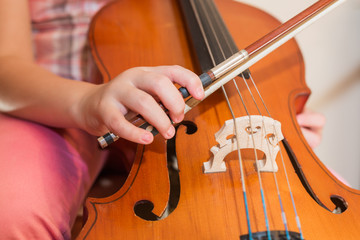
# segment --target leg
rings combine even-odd
[[[98,174],[104,162],[106,152],[101,152],[97,146],[96,139],[78,130],[70,130],[58,132],[38,124],[25,121],[0,114],[0,226],[0,236],[4,239],[70,239],[70,228],[76,216],[77,211],[91,185]]]

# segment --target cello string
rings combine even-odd
[[[255,157],[255,161],[257,165],[257,173],[259,181],[260,191],[262,202],[263,210],[265,218],[265,223],[267,231],[268,239],[272,239],[271,238],[269,223],[265,200],[264,193],[260,171],[258,165],[259,167],[259,160],[257,155],[256,148],[255,139],[253,135],[253,129],[252,124],[251,117],[248,111],[247,110],[246,105],[243,101],[243,105],[246,110],[247,113],[249,118],[250,127],[251,131],[250,132],[252,137],[251,137],[253,144]],[[207,11],[204,11],[206,19],[208,20],[210,28],[214,36],[219,49],[220,49],[222,56],[225,61],[226,58],[223,48],[222,44],[220,44],[217,34],[215,33],[214,26],[213,26]],[[234,114],[228,97],[224,87],[222,87],[224,95],[226,98],[227,103],[229,107],[229,109],[232,115],[235,129],[235,135],[237,142],[238,151],[239,155],[241,155],[240,153],[238,137],[238,133],[236,130],[236,119]],[[200,3],[204,9],[204,5],[202,0]],[[239,162],[242,162],[241,157],[239,157]],[[216,16],[216,13],[212,15]],[[226,43],[229,45],[229,42]],[[227,39],[226,37],[225,35],[225,39]],[[234,78],[233,81],[235,82]]]
[[[263,209],[264,214],[265,218],[265,223],[267,231],[268,239],[271,239],[270,229],[269,224],[267,210],[265,200],[261,174],[260,175],[259,161],[256,149],[255,139],[253,135],[254,134],[252,120],[249,112],[237,86],[235,79],[232,79],[237,89],[242,102],[244,108],[248,116],[249,120],[251,137],[254,149],[255,160],[257,167],[257,173],[259,181],[260,190]],[[226,59],[225,52],[224,54],[223,46],[220,42],[217,34],[215,34],[214,26],[213,26],[207,11],[205,11],[205,15],[208,20],[210,24],[211,31],[212,31],[216,40],[218,47],[221,51],[224,60]],[[220,27],[222,35],[223,35],[227,45],[231,50],[229,40],[224,33],[223,28]],[[236,127],[236,123],[235,116],[233,113],[233,111],[230,105],[230,101],[229,101],[226,93],[225,93],[228,104],[232,113],[234,123]],[[215,17],[215,21],[219,24],[219,19]],[[259,108],[255,102],[257,108],[260,109]],[[236,133],[236,138],[238,135],[236,131]],[[214,17],[217,14],[213,14]],[[287,232],[286,230],[287,234],[288,236],[288,230]],[[211,11],[214,12],[214,10]]]
[[[298,216],[293,196],[289,181],[287,172],[285,167],[284,160],[281,148],[279,147],[281,158],[281,159],[285,173],[286,181],[288,185],[289,192],[292,200],[292,203],[296,218],[296,220],[300,234],[301,236],[302,234],[300,220]],[[288,239],[290,237],[288,232],[287,229],[287,222],[286,217],[281,198],[280,192],[276,175],[273,172],[276,188],[277,188],[278,196],[279,201],[282,214],[282,217]],[[254,87],[255,87],[256,91],[262,102],[269,116],[270,117],[272,116],[271,115],[264,101],[262,96],[259,91],[253,79],[251,74],[250,73],[250,77]],[[236,81],[233,78],[233,81],[241,99],[242,99],[242,97],[237,85]],[[229,48],[231,48],[230,45],[229,40],[226,36],[224,38]],[[257,103],[254,99],[254,102],[260,114],[262,115]],[[227,35],[223,32],[226,31],[222,28],[220,28],[221,31],[224,37]],[[276,135],[276,142],[280,142],[278,140],[278,136]],[[217,18],[214,20],[218,22],[221,21]],[[264,130],[266,131],[266,129],[263,121]],[[248,88],[250,93],[252,93],[252,91]],[[215,7],[211,5],[209,5],[213,8]],[[244,82],[246,83],[246,81],[244,78]],[[268,143],[268,149],[269,147],[269,141]],[[243,78],[245,77],[242,74]],[[264,134],[267,136],[267,133]],[[218,23],[218,25],[222,25],[220,24]],[[245,106],[244,102],[243,105]],[[274,124],[273,127],[275,128]],[[213,12],[215,12],[214,9]]]
[[[295,218],[300,235],[301,240],[302,239],[304,239],[303,236],[300,219],[298,215],[296,205],[294,199],[292,190],[285,165],[285,163],[281,148],[280,149],[280,153],[282,165],[283,165],[284,173],[288,187],[290,196],[292,202],[293,208],[295,214]],[[262,103],[266,110],[270,118],[271,117],[272,117],[270,112],[261,95],[259,90],[256,85],[250,73],[250,77],[252,84],[257,92],[262,102]],[[278,139],[277,135],[275,135],[277,139],[276,143],[277,142],[279,142]]]
[[[256,168],[260,186],[260,190],[263,208],[264,213],[265,217],[265,222],[267,230],[268,239],[271,239],[271,233],[270,235],[268,216],[267,218],[266,204],[264,200],[264,193],[262,184],[262,180],[261,175],[259,169],[259,163],[256,150],[254,137],[253,136],[253,130],[251,118],[250,114],[247,108],[244,100],[238,88],[238,86],[234,78],[233,80],[232,80],[237,90],[242,103],[247,114],[249,118],[249,122],[251,131],[250,131],[254,148],[255,160],[257,166]],[[287,231],[286,231],[287,233],[289,232]]]
[[[287,237],[288,240],[290,240],[290,236],[289,234],[287,220],[285,212],[283,206],[281,195],[279,188],[277,177],[276,173],[273,170],[273,176],[275,183],[277,193],[279,201],[281,211],[281,215]],[[257,104],[252,92],[251,91],[246,79],[245,79],[243,75],[242,76],[243,80],[246,86],[252,97],[253,101],[254,101],[260,115],[263,116],[260,109],[258,108],[258,104]],[[252,81],[253,85],[257,90],[257,92],[260,98],[263,99],[254,82],[251,73],[249,73],[250,78]],[[269,136],[267,135],[265,124],[263,119],[262,122],[263,128],[265,132],[265,136]],[[238,92],[240,95],[240,91],[237,84],[235,82],[235,86]],[[263,104],[264,104],[267,111],[268,111],[267,106],[266,106],[264,101],[262,99]],[[269,142],[268,140],[267,143],[268,149],[270,149]],[[275,126],[273,123],[273,132],[275,132]],[[278,140],[277,134],[273,134],[276,136],[277,140]],[[273,161],[271,161],[272,167],[274,167],[273,165]],[[281,149],[279,146],[280,151],[281,153]],[[271,151],[268,152],[271,154]],[[270,113],[269,116],[271,117]],[[267,139],[270,140],[270,139],[271,138]],[[272,158],[272,156],[269,157]]]
[[[251,240],[253,239],[250,221],[250,217],[247,198],[245,182],[245,178],[244,176],[242,163],[240,150],[239,146],[239,142],[237,138],[237,134],[234,135],[237,140],[237,151],[240,164],[240,172],[242,184],[242,189],[245,208],[246,214],[247,223],[249,235],[249,239]],[[206,46],[210,55],[212,62],[214,66],[216,65],[215,60],[208,42],[208,40],[204,31],[204,28],[201,21],[200,20],[199,14],[197,10],[193,1],[194,0],[191,0],[190,3],[194,12],[195,17],[199,25],[201,33],[205,41]],[[228,106],[230,109],[232,115],[234,116],[233,113],[229,100],[228,100],[226,92],[223,86],[222,87],[222,88],[224,95],[227,100]],[[234,123],[235,128],[236,134],[237,130],[235,122]],[[234,122],[235,120],[233,116]]]
[[[275,172],[273,172],[273,175],[277,191],[277,193],[281,210],[281,214],[286,233],[288,239],[290,239],[290,236],[288,230],[286,215],[284,210],[277,179]],[[251,95],[257,109],[261,116],[263,116],[255,99],[252,92],[247,83],[245,79],[243,73],[242,76],[247,87]],[[249,112],[247,111],[246,104],[245,104],[236,82],[233,78],[233,82],[237,90],[243,105],[246,111],[248,116],[249,116]],[[253,85],[254,85],[259,96],[268,113],[269,113],[268,109],[252,77],[250,73],[249,72]],[[222,33],[229,48],[231,48],[228,39],[224,33],[222,28],[220,28]],[[263,128],[265,132],[265,136],[267,136],[265,125],[263,119]],[[267,140],[268,149],[270,149],[269,143]],[[288,185],[289,185],[289,180],[288,182],[287,174],[286,177]],[[221,50],[222,49],[222,45],[221,47],[219,43],[218,44]],[[215,17],[215,20],[219,21],[219,19]],[[252,130],[251,122],[250,120],[250,127]],[[282,161],[284,164],[284,161],[282,157]],[[290,190],[291,195],[292,197],[291,188]],[[214,34],[216,38],[218,36]],[[273,165],[273,163],[271,160],[271,164]],[[294,208],[294,209],[296,213],[296,208]],[[277,135],[275,134],[275,135],[277,139]],[[279,146],[280,150],[281,152],[281,148]],[[268,152],[271,154],[271,151]],[[212,5],[209,6],[213,7]],[[217,42],[219,42],[218,39]],[[270,113],[269,116],[271,116]],[[254,146],[255,148],[255,143]],[[256,150],[255,153],[256,155]]]
[[[243,191],[243,195],[245,207],[245,209],[247,217],[247,221],[249,233],[249,238],[252,239],[252,234],[250,222],[250,217],[248,204],[246,190],[245,181],[244,176],[243,163],[241,155],[239,142],[238,138],[239,134],[238,129],[236,122],[235,114],[234,113],[231,106],[230,101],[227,94],[225,89],[223,85],[222,87],[223,93],[226,99],[227,104],[231,113],[234,125],[235,136],[237,148],[237,152],[239,161],[240,171],[242,187]]]

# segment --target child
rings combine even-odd
[[[124,115],[130,111],[135,111],[140,114],[159,131],[162,136],[168,139],[174,135],[174,128],[167,116],[158,105],[154,98],[159,99],[169,111],[171,120],[178,123],[183,120],[184,101],[172,82],[176,82],[187,88],[194,98],[201,99],[205,96],[198,76],[190,71],[178,66],[140,67],[127,70],[107,84],[96,85],[86,81],[91,78],[85,74],[87,60],[82,57],[85,50],[86,34],[92,15],[105,4],[107,0],[0,0],[0,183],[0,235],[2,239],[70,239],[70,230],[82,201],[103,165],[108,151],[100,151],[95,136],[101,136],[110,131],[125,139],[142,144],[150,144],[154,138],[149,132],[135,127],[124,119]]]
[[[108,84],[96,85],[88,82],[71,80],[86,80],[81,67],[87,28],[92,16],[106,1],[55,0],[49,1],[29,0],[1,0],[0,5],[0,105],[0,179],[1,183],[0,198],[1,214],[0,233],[1,239],[70,239],[70,227],[86,194],[99,172],[106,157],[106,151],[98,150],[96,138],[110,131],[115,133],[121,137],[137,143],[148,144],[154,139],[150,132],[135,127],[124,119],[124,115],[130,110],[135,110],[147,119],[166,138],[171,138],[176,132],[169,119],[153,98],[158,98],[168,108],[172,122],[180,122],[183,118],[184,102],[173,81],[186,87],[195,98],[200,99],[205,95],[197,74],[178,66],[142,67],[131,69],[122,73]]]

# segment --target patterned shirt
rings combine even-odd
[[[87,46],[87,35],[90,22],[95,13],[105,4],[110,0],[29,0],[32,25],[33,42],[33,46],[37,63],[52,72],[60,76],[71,79],[87,81],[91,81],[89,66],[89,52]]]

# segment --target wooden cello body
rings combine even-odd
[[[86,204],[88,217],[78,239],[249,239],[249,224],[255,239],[269,228],[273,239],[284,239],[284,225],[273,173],[261,173],[266,209],[264,214],[257,171],[254,162],[254,151],[250,149],[241,150],[249,212],[249,223],[246,217],[238,157],[235,151],[225,157],[226,171],[217,173],[204,173],[203,164],[212,157],[211,147],[218,145],[215,134],[231,116],[223,92],[217,91],[187,114],[183,124],[178,127],[174,139],[166,141],[159,135],[150,146],[137,146],[135,159],[127,179],[121,189],[113,195],[102,199],[89,198]],[[262,60],[251,68],[252,76],[273,118],[281,122],[285,139],[280,145],[281,150],[276,159],[278,170],[276,176],[289,230],[292,239],[301,239],[288,184],[288,177],[301,226],[304,239],[357,239],[360,235],[358,216],[360,212],[360,192],[350,188],[338,181],[317,158],[303,137],[295,117],[297,112],[301,111],[310,93],[305,83],[303,58],[295,40],[291,40]],[[110,80],[126,69],[138,66],[181,65],[200,74],[201,70],[195,58],[177,1],[173,0],[165,1],[146,0],[140,1],[121,0],[112,2],[97,14],[90,30],[90,40],[95,61],[105,81]],[[277,26],[279,22],[265,13],[252,7],[229,0],[216,0],[216,4],[237,46],[242,47],[247,46]],[[246,112],[234,84],[230,81],[225,87],[236,116],[245,116]],[[237,81],[248,111],[252,114],[259,114],[243,79],[238,76]],[[341,214],[331,213],[336,208],[343,210]],[[261,112],[266,113],[264,106],[260,106]],[[251,91],[257,91],[251,85]]]

